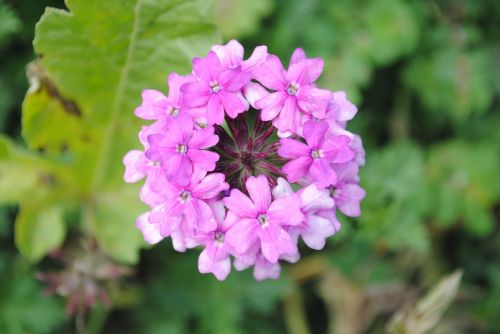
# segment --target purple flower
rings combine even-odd
[[[334,234],[337,230],[335,225],[338,221],[332,221],[322,216],[325,211],[331,211],[335,212],[334,208],[335,202],[330,196],[329,191],[325,189],[318,189],[314,183],[308,186],[299,190],[296,194],[300,199],[301,203],[301,210],[305,218],[300,225],[289,227],[288,232],[295,237],[301,236],[306,244],[310,248],[318,250],[324,247],[326,239]],[[290,184],[284,178],[279,178],[277,186],[273,190],[273,195],[277,198],[288,196],[292,196],[294,193]]]
[[[332,98],[331,92],[316,87],[314,83],[322,72],[323,68],[323,62],[320,58],[310,59],[306,59],[302,49],[297,49],[292,57],[288,71],[286,71],[277,56],[269,55],[265,63],[258,67],[253,72],[253,77],[266,87],[274,91],[274,92],[256,102],[256,106],[261,110],[261,118],[265,121],[273,120],[273,124],[277,127],[280,132],[287,132],[296,133],[302,122],[303,113],[309,114],[320,119],[324,118],[327,105]]]
[[[307,143],[305,144],[294,139],[284,138],[279,141],[281,145],[278,152],[281,157],[294,159],[285,164],[282,169],[287,176],[289,182],[295,182],[307,175],[322,188],[336,183],[337,176],[331,165],[333,163],[344,163],[354,159],[354,153],[349,147],[349,137],[345,136],[336,136],[331,139],[325,140],[325,136],[328,130],[328,124],[323,121],[308,121],[304,126],[304,137]]]
[[[216,124],[221,124],[224,120],[224,111],[229,117],[234,118],[239,114],[247,110],[249,106],[248,102],[241,93],[242,88],[250,81],[250,74],[238,68],[234,69],[223,69],[220,61],[215,52],[211,51],[206,58],[193,58],[193,70],[198,80],[197,82],[189,83],[182,86],[183,98],[184,105],[188,108],[205,108],[207,121],[209,125]]]
[[[226,214],[224,206],[221,201],[213,201],[211,205],[217,225],[215,229],[211,231],[198,233],[196,237],[197,242],[205,246],[204,250],[200,253],[198,261],[198,266],[200,273],[212,273],[220,280],[224,280],[230,272],[231,264],[229,256],[232,252],[232,249],[225,240],[227,232],[231,226],[225,219]]]
[[[236,69],[241,66],[241,70],[247,72],[252,71],[256,67],[262,64],[266,59],[268,55],[267,48],[266,46],[260,46],[256,47],[249,59],[243,61],[244,51],[243,46],[239,42],[235,40],[231,40],[225,45],[215,45],[210,49],[216,53],[220,61],[221,65],[223,69]]]
[[[195,131],[192,117],[186,114],[182,114],[178,118],[169,120],[167,127],[166,134],[153,134],[148,136],[148,140],[150,147],[146,152],[146,156],[151,160],[161,162],[161,166],[165,170],[167,179],[182,184],[188,183],[195,167],[205,171],[211,171],[215,169],[215,164],[219,157],[217,153],[205,150],[217,143],[219,139],[214,133],[213,127],[207,127]]]
[[[300,203],[295,197],[285,197],[272,201],[271,194],[271,190],[267,178],[263,175],[256,177],[249,177],[246,182],[246,188],[250,196],[250,198],[245,195],[238,189],[233,189],[229,197],[224,198],[224,203],[230,212],[239,220],[228,232],[226,236],[229,244],[233,246],[237,253],[245,253],[255,241],[260,240],[260,244],[263,256],[269,261],[273,263],[277,262],[280,255],[285,254],[293,254],[297,252],[297,248],[286,231],[282,227],[282,225],[295,225],[300,223],[303,216],[300,210]]]
[[[281,270],[280,261],[293,263],[301,259],[297,246],[301,238],[309,248],[318,250],[324,248],[327,238],[339,231],[338,211],[352,217],[360,215],[360,202],[366,195],[359,183],[358,168],[366,162],[361,137],[348,131],[346,127],[357,111],[344,92],[332,92],[317,88],[315,82],[323,70],[323,61],[318,58],[307,59],[302,48],[294,51],[287,71],[276,56],[269,55],[265,46],[256,47],[250,58],[245,60],[243,47],[234,39],[223,45],[215,45],[205,58],[193,58],[193,72],[189,76],[169,75],[169,96],[153,90],[144,90],[142,104],[136,110],[137,117],[155,121],[142,128],[138,135],[143,150],[132,150],[123,157],[125,182],[134,182],[145,178],[139,198],[151,208],[137,219],[136,224],[147,242],[152,244],[170,236],[174,250],[182,252],[199,246],[198,270],[202,273],[212,273],[218,280],[225,280],[233,266],[237,271],[252,267],[255,280],[278,278]]]
[[[228,189],[229,185],[224,181],[225,175],[218,173],[213,173],[206,175],[206,172],[198,171],[191,178],[190,183],[184,186],[175,183],[171,183],[166,180],[158,180],[152,186],[153,190],[159,193],[164,197],[164,201],[153,208],[149,217],[149,222],[155,224],[160,224],[160,232],[163,237],[169,236],[174,231],[178,228],[181,223],[185,222],[190,229],[194,233],[198,231],[213,231],[217,225],[212,210],[206,201],[215,198],[222,192]]]
[[[175,73],[171,73],[168,78],[169,94],[166,98],[164,94],[156,90],[148,89],[142,92],[143,103],[135,110],[135,116],[148,120],[155,120],[164,117],[175,117],[179,115],[183,106],[180,88],[183,84],[197,80],[193,75],[181,76]]]
[[[359,179],[358,174],[359,166],[354,162],[348,162],[350,163],[334,165],[334,168],[338,177],[337,183],[330,188],[332,195],[339,210],[346,215],[352,217],[356,217],[361,214],[360,205],[360,201],[366,196],[366,192],[359,186]]]

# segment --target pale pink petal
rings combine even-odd
[[[279,263],[272,263],[263,258],[257,260],[254,267],[253,274],[254,278],[258,281],[261,281],[267,279],[278,279],[280,275],[281,269]]]
[[[271,203],[271,192],[268,180],[265,175],[260,175],[257,177],[249,177],[246,181],[245,185],[248,192],[255,205],[255,209],[260,213],[264,213],[268,208]]]
[[[124,166],[125,164],[125,169],[124,178],[125,182],[132,183],[137,181],[143,178],[146,174],[148,170],[150,165],[150,161],[145,157],[144,152],[136,150],[131,150],[124,156],[123,161]]]
[[[337,136],[332,138],[332,140],[328,140],[324,143],[323,152],[325,158],[334,163],[345,163],[353,160],[355,156],[355,152],[348,146],[350,142],[350,138],[346,136]]]
[[[143,101],[141,105],[135,109],[135,115],[140,118],[148,120],[152,120],[157,119],[160,115],[164,114],[169,104],[167,99],[164,94],[156,90],[147,89],[142,92],[142,99]]]
[[[210,257],[205,248],[199,255],[198,266],[199,272],[204,274],[209,273],[213,273],[216,278],[221,281],[226,279],[231,269],[231,265],[229,257],[227,257],[223,260],[217,261]]]
[[[302,211],[307,213],[309,212],[313,213],[319,210],[333,208],[335,203],[333,199],[331,198],[328,190],[324,189],[318,189],[317,184],[312,184],[302,189],[300,193]]]
[[[355,184],[346,184],[340,189],[335,190],[339,193],[339,199],[337,200],[337,204],[340,211],[346,215],[352,217],[356,217],[361,214],[360,205],[360,201],[366,196],[366,192],[359,185]]]
[[[155,244],[162,240],[163,236],[160,233],[160,224],[153,224],[148,221],[149,211],[139,216],[136,221],[136,227],[141,231],[146,242],[150,244]]]
[[[269,95],[269,92],[263,87],[259,84],[254,82],[249,82],[244,86],[243,91],[244,96],[248,101],[253,108],[258,109],[257,104],[256,106],[257,101]]]
[[[243,59],[244,51],[243,47],[239,42],[235,40],[231,40],[225,45],[215,45],[210,49],[216,53],[221,63],[222,68],[225,69],[231,68],[236,68],[241,65]]]
[[[326,239],[331,236],[336,232],[331,222],[324,218],[317,216],[313,215],[309,215],[306,220],[307,226],[302,233],[302,237],[307,246],[313,249],[318,250],[324,248]]]
[[[180,184],[185,185],[189,183],[189,178],[192,174],[193,166],[190,160],[185,155],[178,154],[174,155],[164,163],[162,163],[162,168],[165,169],[167,179],[171,182],[175,182]]]
[[[272,193],[275,198],[279,198],[292,195],[294,193],[292,188],[290,184],[283,178],[282,177],[278,177],[277,181],[277,185],[273,188]]]
[[[277,119],[276,123],[273,122],[278,128],[281,131],[285,131],[289,130],[295,134],[297,130],[301,124],[301,113],[297,105],[297,101],[294,96],[290,96],[284,100],[285,102],[281,111]]]
[[[257,46],[254,50],[251,56],[246,60],[242,62],[241,67],[243,71],[248,71],[250,72],[258,66],[259,66],[264,63],[267,58],[268,55],[267,46]]]

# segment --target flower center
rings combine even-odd
[[[288,94],[292,96],[296,95],[297,92],[300,86],[297,83],[293,82],[287,87],[287,89],[286,90]]]
[[[268,226],[269,222],[268,218],[266,214],[260,214],[257,218],[257,220],[262,227]]]
[[[183,204],[186,203],[191,200],[192,197],[190,192],[186,190],[182,191],[179,197],[180,200]]]
[[[167,113],[172,116],[175,117],[179,115],[180,109],[177,107],[169,106],[167,110]]]
[[[221,244],[224,243],[225,234],[221,231],[216,231],[215,234],[214,239],[215,239],[217,243]]]
[[[211,81],[209,85],[210,85],[212,93],[216,94],[217,93],[221,90],[221,88],[220,84],[216,81]]]
[[[311,157],[314,159],[323,158],[324,156],[323,150],[319,149],[317,150],[313,150],[311,153]]]
[[[248,177],[263,174],[268,178],[271,186],[275,186],[277,178],[283,175],[281,171],[281,167],[286,161],[277,154],[279,143],[272,135],[276,132],[271,122],[265,122],[260,119],[259,113],[254,110],[250,110],[244,114],[240,114],[234,119],[226,116],[227,127],[215,126],[215,134],[219,136],[219,141],[213,150],[221,156],[216,165],[215,172],[223,173],[226,177],[226,181],[230,184],[231,188],[236,188],[245,192],[245,182]]]
[[[176,151],[181,154],[186,154],[188,149],[187,146],[188,145],[182,144],[178,144],[176,147]]]

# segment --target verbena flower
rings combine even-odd
[[[139,138],[144,149],[130,151],[124,158],[126,182],[134,182],[146,178],[139,197],[152,209],[137,218],[136,224],[147,242],[153,244],[169,236],[178,252],[201,246],[198,264],[200,273],[212,273],[219,280],[226,279],[233,265],[237,271],[252,267],[254,276],[258,280],[279,277],[281,261],[296,262],[300,257],[298,243],[301,238],[309,248],[318,250],[324,247],[327,239],[340,229],[337,211],[352,217],[360,215],[360,201],[366,196],[359,184],[358,167],[364,164],[364,153],[361,138],[345,128],[358,111],[342,91],[334,92],[318,88],[315,83],[324,68],[320,58],[307,58],[302,48],[294,51],[287,71],[276,56],[268,54],[266,46],[258,46],[248,60],[243,60],[244,48],[234,40],[225,45],[215,45],[206,57],[193,59],[193,73],[185,76],[169,74],[169,96],[155,90],[144,90],[142,103],[136,110],[137,116],[154,122],[140,129]]]

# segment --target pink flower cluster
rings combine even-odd
[[[135,111],[136,116],[153,122],[138,133],[144,150],[131,150],[124,158],[126,182],[135,182],[146,177],[139,197],[152,209],[138,217],[137,224],[147,242],[154,244],[169,236],[175,249],[182,252],[189,248],[202,247],[198,263],[200,273],[213,273],[219,281],[225,279],[233,266],[238,271],[252,266],[256,280],[279,277],[281,260],[293,262],[299,260],[298,242],[301,237],[307,247],[318,250],[324,248],[326,239],[340,230],[337,212],[353,217],[360,215],[360,201],[366,196],[359,184],[358,167],[364,164],[364,152],[360,137],[346,130],[347,121],[353,118],[357,110],[342,91],[334,92],[318,88],[315,83],[324,68],[320,58],[307,58],[301,48],[294,51],[288,69],[284,68],[278,57],[268,54],[266,46],[258,46],[248,60],[243,59],[244,48],[234,39],[227,44],[214,46],[205,58],[193,58],[193,74],[183,76],[173,73],[168,76],[168,97],[156,90],[145,90],[142,95],[143,102]]]

